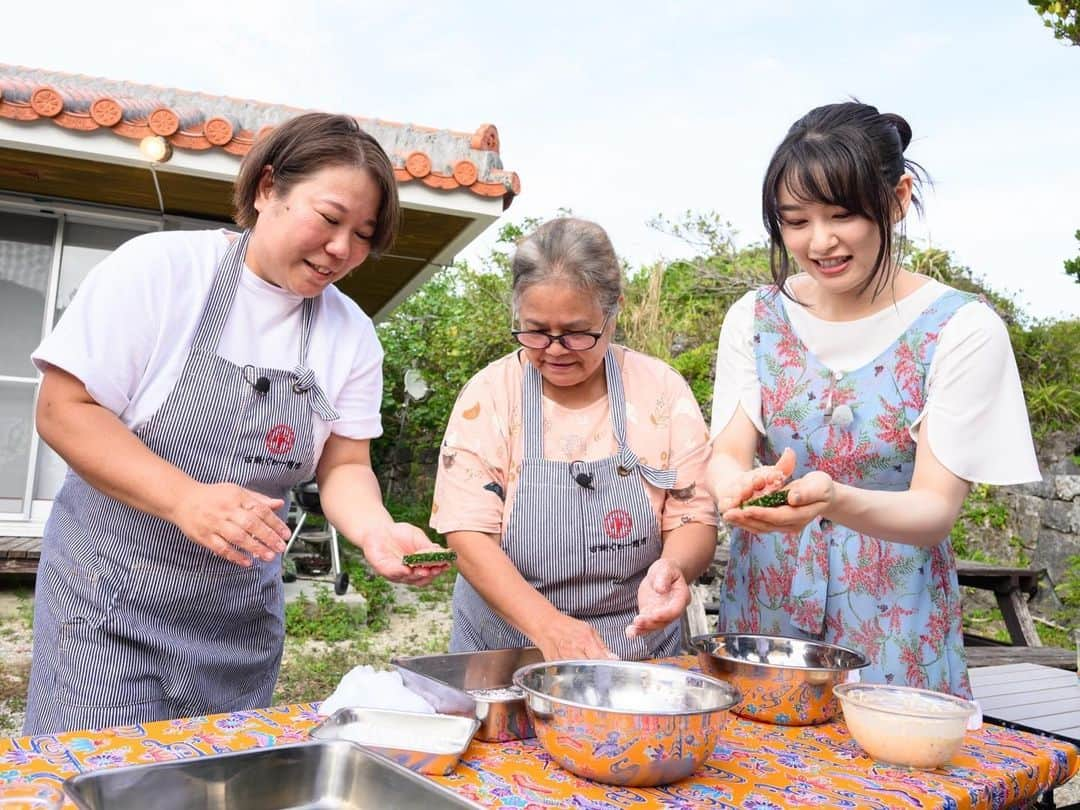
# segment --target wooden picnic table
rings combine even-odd
[[[1028,607],[1028,601],[1038,590],[1040,580],[1046,573],[1045,569],[1038,569],[995,565],[965,560],[956,560],[959,585],[993,591],[1013,646],[1038,647],[1042,645]]]

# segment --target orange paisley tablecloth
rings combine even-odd
[[[931,772],[911,771],[877,765],[861,752],[841,721],[813,727],[779,727],[731,717],[706,768],[687,780],[660,788],[628,789],[606,786],[577,778],[554,763],[535,740],[507,743],[472,743],[453,774],[435,780],[484,807],[524,810],[543,808],[576,808],[580,810],[614,810],[618,808],[775,808],[815,806],[833,808],[999,808],[1030,805],[1041,791],[1063,784],[1078,770],[1078,750],[1069,744],[993,726],[969,732],[962,753],[945,769]],[[0,783],[35,780],[57,783],[75,774],[96,769],[196,757],[304,741],[320,719],[314,703],[297,705],[86,732],[0,740]]]

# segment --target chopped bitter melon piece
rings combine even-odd
[[[443,550],[441,551],[413,553],[404,555],[403,560],[403,564],[407,566],[416,566],[428,564],[435,564],[445,562],[451,562],[456,560],[457,555],[456,551],[450,550]]]
[[[776,492],[770,493],[747,501],[742,504],[741,509],[749,506],[770,507],[776,507],[783,506],[788,504],[788,490],[781,490]]]

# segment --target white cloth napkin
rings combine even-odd
[[[983,721],[983,713],[981,703],[977,700],[973,700],[973,702],[977,708],[977,710],[969,719],[967,725],[967,730],[976,730],[982,727]]]
[[[405,687],[398,671],[377,671],[369,665],[361,665],[347,672],[331,695],[320,705],[319,713],[327,717],[340,708],[371,708],[434,714],[435,710],[425,699]]]

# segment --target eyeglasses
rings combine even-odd
[[[558,342],[566,349],[572,351],[585,351],[593,348],[602,336],[610,318],[610,314],[604,321],[599,332],[567,332],[559,335],[533,330],[512,330],[511,333],[517,342],[524,347],[532,349],[546,349],[554,342]]]

